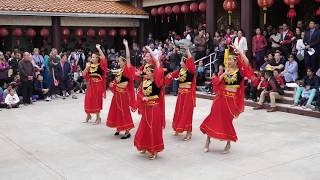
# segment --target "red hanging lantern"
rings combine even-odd
[[[46,28],[44,28],[40,30],[40,34],[43,38],[47,38],[49,35],[49,30]]]
[[[32,38],[36,36],[36,32],[33,28],[29,28],[28,30],[27,28],[26,35],[30,38]]]
[[[81,28],[77,28],[79,29],[76,29],[75,34],[75,36],[79,38],[83,36],[83,30]]]
[[[296,13],[294,7],[295,5],[299,4],[301,0],[283,0],[284,3],[288,5],[289,5],[290,9],[287,14],[287,17],[291,19],[291,23],[292,25],[293,18],[297,17],[296,16]]]
[[[199,5],[198,9],[199,9],[201,13],[202,11],[202,13],[206,12],[206,8],[207,8],[206,2],[201,2]]]
[[[158,11],[157,8],[152,8],[151,11],[151,15],[153,16],[157,16],[158,15]]]
[[[5,46],[5,41],[4,39],[7,35],[8,36],[9,33],[7,29],[5,28],[0,28],[0,36],[2,39],[2,46]]]
[[[89,37],[94,37],[95,35],[95,30],[91,28],[89,30],[88,28],[87,35]]]
[[[274,0],[257,0],[257,2],[260,8],[262,8],[264,13],[264,25],[266,24],[266,20],[267,10],[269,8],[274,4]]]
[[[229,16],[229,25],[231,25],[231,16],[232,12],[236,9],[236,2],[233,0],[226,0],[223,2],[223,6],[224,10],[228,12]]]
[[[188,4],[183,4],[181,7],[181,12],[184,14],[188,14],[190,11],[190,6],[186,5]]]
[[[20,43],[20,39],[19,39],[22,35],[23,33],[21,29],[22,28],[15,28],[13,32],[12,33],[13,36],[17,38],[17,44],[19,47]]]
[[[198,12],[198,4],[195,2],[194,2],[190,4],[190,8],[191,12],[196,13],[194,12]]]
[[[121,37],[125,37],[127,34],[127,30],[125,29],[120,29],[120,32],[119,33]]]
[[[66,45],[68,41],[68,37],[70,36],[70,30],[68,28],[64,28],[62,31],[63,40],[65,45]]]
[[[316,16],[320,16],[320,6],[316,12]]]
[[[165,8],[165,12],[167,16],[167,21],[170,22],[170,15],[172,14],[172,10],[171,6],[166,6]]]
[[[109,36],[113,36],[112,37],[116,36],[117,32],[115,29],[111,29],[109,32]]]
[[[30,38],[30,42],[31,44],[33,39],[36,35],[36,32],[33,28],[29,28],[28,30],[27,28],[26,35]]]
[[[130,29],[130,35],[133,39],[134,38],[137,36],[137,32],[136,29],[132,29],[131,31]]]
[[[163,17],[162,17],[165,13],[165,8],[163,7],[159,7],[157,10],[158,15],[161,16],[161,21],[163,24]]]
[[[176,16],[176,21],[178,21],[178,14],[182,13],[181,12],[180,6],[178,5],[174,5],[176,6],[173,6],[172,10],[173,12]]]
[[[106,30],[104,29],[99,29],[98,34],[99,37],[104,38],[106,35]]]
[[[49,34],[49,30],[47,28],[43,28],[40,30],[40,34],[43,38],[43,44],[45,44],[47,37],[48,39]]]

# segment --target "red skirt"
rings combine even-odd
[[[106,124],[107,126],[112,128],[116,128],[118,132],[123,131],[127,131],[133,128],[134,128],[134,126],[131,115],[129,104],[129,97],[126,91],[122,89],[118,88],[114,91],[113,99],[112,97],[112,99]]]
[[[156,101],[147,101],[149,102],[144,102],[142,112],[142,117],[137,131],[135,137],[134,142],[134,146],[140,151],[146,151],[152,154],[154,154],[163,150],[164,149],[163,136],[163,128],[162,124],[163,124],[161,117],[161,116],[158,115],[161,114],[160,109],[161,109],[158,102]]]
[[[213,102],[209,116],[204,120],[200,127],[200,130],[205,134],[206,134],[211,137],[214,138],[222,140],[227,140],[236,142],[238,138],[237,137],[236,132],[233,125],[233,119],[238,117],[240,113],[240,109],[237,104],[236,97],[236,93],[227,91],[224,91],[223,94],[216,96]]]
[[[190,132],[192,132],[192,120],[194,108],[194,105],[191,89],[179,88],[179,93],[176,104],[175,109],[172,126],[175,132],[181,133],[185,131]]]
[[[104,90],[103,86],[107,85],[105,84],[103,84],[101,80],[90,78],[88,82],[87,80],[87,90],[85,96],[84,104],[84,108],[86,113],[100,113],[103,107],[103,90]]]

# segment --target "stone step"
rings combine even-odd
[[[283,112],[291,113],[294,114],[298,114],[300,115],[313,117],[320,118],[320,112],[316,111],[309,110],[300,108],[301,107],[291,107],[291,104],[284,104],[283,102],[279,101],[277,103],[277,110]],[[214,99],[214,95],[209,94],[201,92],[197,92],[196,95],[197,98],[200,98],[212,100]],[[254,107],[258,106],[258,103],[251,100],[245,100],[245,105],[248,106]],[[271,107],[270,106],[269,104],[265,103],[264,107],[267,108]],[[293,100],[292,101],[293,103]]]

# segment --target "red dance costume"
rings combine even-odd
[[[86,73],[85,78],[87,85],[87,90],[85,96],[84,108],[86,113],[100,113],[103,107],[103,100],[106,96],[106,80],[107,64],[107,60],[103,59],[100,59],[100,63],[98,64],[92,64],[91,63],[90,68],[88,73]]]
[[[237,137],[236,132],[233,125],[233,119],[238,117],[240,113],[244,112],[244,77],[252,79],[254,75],[253,71],[250,65],[245,65],[242,59],[239,56],[237,62],[239,70],[235,72],[232,78],[228,78],[225,76],[220,82],[218,76],[212,79],[212,84],[216,95],[213,101],[210,113],[200,126],[200,130],[205,134],[213,138],[224,140],[232,141],[236,142],[238,138]],[[229,91],[224,88],[229,87],[237,88],[236,92]]]
[[[179,78],[179,85],[177,102],[176,103],[172,126],[175,132],[181,133],[185,131],[190,132],[192,132],[192,121],[193,113],[195,105],[196,96],[195,91],[196,93],[196,66],[195,66],[193,58],[188,58],[185,62],[186,66],[186,70],[185,68],[179,68],[181,69],[175,71],[171,74],[172,78]],[[171,78],[166,78],[166,84],[169,85],[171,81]]]
[[[127,64],[116,76],[115,80],[113,81],[111,89],[114,95],[112,99],[106,124],[109,127],[117,129],[117,132],[124,131],[128,131],[134,127],[132,119],[130,109],[135,112],[136,106],[136,98],[135,94],[133,81],[135,76],[135,69],[133,66],[127,67]]]
[[[164,93],[163,89],[164,81],[164,72],[161,66],[160,68],[155,68],[154,73],[154,80],[145,79],[141,84],[139,91],[138,96],[139,111],[142,115],[140,123],[134,139],[134,146],[140,151],[146,151],[152,154],[162,151],[164,148],[163,137],[162,132],[165,125],[164,108]],[[147,98],[149,101],[143,101],[142,98]]]

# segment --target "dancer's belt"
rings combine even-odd
[[[228,97],[235,97],[236,96],[236,92],[233,92],[225,90],[224,92],[223,90],[223,96]]]
[[[145,100],[144,105],[149,106],[154,106],[159,104],[158,100],[148,100],[150,101],[146,101]]]
[[[126,88],[121,88],[123,87],[116,86],[115,91],[122,93],[126,92]]]
[[[191,91],[191,89],[189,88],[180,88],[179,86],[178,93],[180,94],[184,94],[192,92]]]
[[[179,83],[179,87],[182,88],[191,88],[192,82],[186,82],[182,83]]]
[[[92,77],[89,79],[93,82],[101,82],[102,79],[98,77]]]

